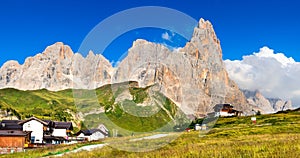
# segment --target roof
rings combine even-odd
[[[104,129],[107,133],[109,131],[104,124],[99,124],[98,127],[98,129],[104,128]]]
[[[17,123],[21,122],[21,120],[2,120],[1,123]]]
[[[22,130],[22,126],[17,123],[21,122],[21,120],[2,120],[0,123],[0,130]]]
[[[213,108],[215,112],[219,112],[220,110],[229,108],[233,108],[234,107],[230,104],[216,104]]]
[[[73,129],[72,122],[54,122],[54,128],[59,129],[68,129],[72,130]]]
[[[0,130],[0,136],[27,136],[30,132],[21,131],[17,130]]]
[[[106,136],[108,134],[99,129],[88,129],[86,130],[80,130],[77,134],[78,136],[81,132],[82,133],[86,136],[89,136],[97,132],[101,132],[102,134]]]
[[[49,127],[50,126],[53,127],[54,126],[54,122],[51,120],[41,120],[47,123]]]
[[[49,125],[49,121],[48,123],[43,120],[39,119],[35,117],[32,117],[28,119],[23,121],[19,122],[20,125],[24,125],[23,124],[32,120],[35,120],[43,124],[44,125],[48,126]]]
[[[54,122],[51,120],[41,120],[43,121],[47,123],[49,123],[47,124]]]

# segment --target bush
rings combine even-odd
[[[257,115],[261,115],[261,111],[258,110],[256,114]]]

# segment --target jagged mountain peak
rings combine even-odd
[[[74,54],[71,48],[69,47],[71,46],[66,45],[62,42],[57,42],[54,44],[49,46],[43,51],[42,55],[44,55],[52,57],[59,57],[60,59],[64,59],[68,58],[70,59]]]
[[[252,90],[242,90],[246,97],[249,103],[255,107],[259,109],[256,110],[260,110],[263,113],[274,113],[280,111],[286,110],[288,109],[292,109],[292,103],[290,100],[286,101],[283,100],[278,98],[267,98],[258,90],[250,91]]]
[[[95,56],[94,52],[90,50],[87,56],[87,58],[91,58],[95,57]]]
[[[150,42],[144,39],[136,39],[133,43],[132,47],[136,47],[136,46],[150,43]]]
[[[204,38],[207,36],[211,36],[212,40],[219,45],[220,45],[220,43],[219,39],[218,39],[214,29],[213,26],[210,21],[206,20],[205,20],[201,18],[199,21],[198,26],[194,28],[194,32],[191,40],[192,42],[201,41],[202,43],[204,42],[200,40],[206,39]]]
[[[123,59],[119,64],[117,68],[113,68],[109,61],[99,54],[96,55],[90,51],[87,57],[82,57],[78,52],[74,54],[70,47],[60,42],[54,44],[46,48],[44,52],[33,57],[28,58],[24,64],[13,70],[0,70],[0,88],[12,87],[17,89],[26,90],[40,89],[44,88],[55,91],[70,88],[93,89],[112,82],[137,81],[141,87],[156,84],[160,85],[159,91],[164,94],[174,102],[187,114],[202,115],[212,111],[214,104],[221,103],[231,103],[235,105],[237,109],[242,110],[246,113],[250,109],[245,97],[236,84],[229,78],[223,63],[220,43],[210,22],[200,18],[198,27],[195,28],[191,40],[178,52],[172,52],[164,45],[155,43],[140,39],[134,41],[132,46],[128,51],[128,56]]]
[[[74,54],[71,48],[61,42],[58,42],[54,44],[47,47],[43,52],[36,55],[32,57],[28,57],[25,61],[23,65],[19,65],[16,61],[10,61],[4,64],[0,72],[0,88],[14,88],[22,90],[29,90],[46,89],[50,90],[55,91],[76,87],[81,88],[85,88],[89,89],[109,83],[110,79],[110,75],[112,67],[108,60],[101,55],[94,55],[91,51],[88,57],[84,58],[81,54],[78,53]]]
[[[213,29],[213,27],[210,21],[208,20],[206,20],[202,18],[201,17],[198,23],[198,27],[196,28],[204,29],[208,29],[206,28]]]
[[[161,92],[167,96],[178,105],[188,114],[195,114],[196,110],[198,115],[204,114],[212,110],[211,106],[216,103],[223,103],[227,102],[235,104],[238,109],[247,111],[249,108],[245,97],[236,84],[231,80],[229,78],[223,63],[220,43],[216,36],[213,28],[210,22],[200,19],[198,27],[195,28],[192,38],[180,51],[173,51],[173,52],[163,45],[139,39],[134,42],[132,47],[129,50],[128,55],[125,59],[121,61],[113,75],[113,82],[122,82],[130,80],[138,81],[139,85],[143,87],[150,85],[157,84],[161,85]]]

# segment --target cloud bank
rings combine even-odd
[[[225,64],[230,77],[232,79],[238,84],[241,89],[256,90],[260,90],[266,97],[273,98],[280,98],[286,100],[292,100],[294,106],[299,107],[300,105],[300,62],[296,62],[292,57],[288,58],[282,53],[274,53],[274,50],[267,47],[262,47],[258,53],[253,53],[252,55],[244,56],[242,60],[224,60]]]

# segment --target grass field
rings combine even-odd
[[[150,140],[128,141],[139,136],[131,137],[109,138],[102,141],[106,143],[111,144],[100,149],[96,149],[92,151],[84,151],[77,153],[63,155],[66,157],[142,157],[152,158],[161,157],[234,157],[232,158],[239,157],[245,158],[249,157],[280,157],[295,158],[300,157],[300,112],[299,111],[291,111],[284,113],[257,116],[257,124],[253,124],[250,119],[250,117],[241,117],[219,118],[213,129],[206,134],[201,133],[197,131],[178,133],[171,133],[166,137]],[[79,145],[71,145],[69,146],[60,146],[52,148],[42,149],[9,155],[4,155],[1,157],[34,157],[49,156],[54,153],[59,153],[72,150]],[[173,136],[178,138],[159,149],[147,152],[131,152],[119,150],[115,148],[118,145],[123,148],[146,146],[150,144],[159,146],[162,143],[172,139]],[[97,144],[102,142],[93,142]],[[83,146],[87,144],[79,144]]]

